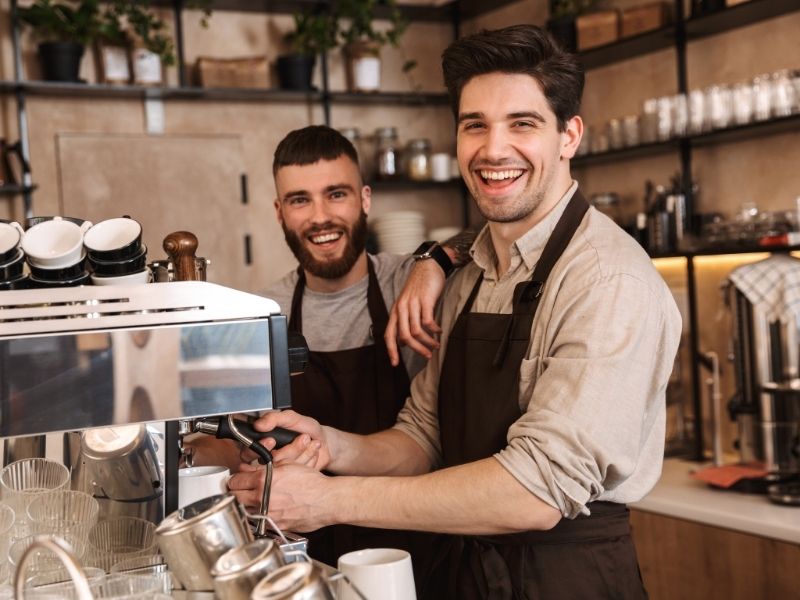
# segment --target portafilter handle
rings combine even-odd
[[[179,231],[168,234],[163,241],[163,247],[173,265],[174,281],[192,281],[201,280],[195,267],[196,257],[195,255],[199,244],[198,239],[193,233],[186,231]]]

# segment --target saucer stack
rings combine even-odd
[[[89,274],[85,268],[86,254],[83,247],[83,236],[85,231],[92,226],[92,222],[57,217],[37,219],[34,225],[28,228],[23,237],[21,246],[30,271],[29,283],[31,287],[37,288],[78,286],[89,283]]]
[[[141,242],[142,228],[140,223],[128,217],[122,217],[105,220],[91,227],[84,236],[84,245],[87,251],[89,262],[94,272],[91,278],[93,285],[111,285],[145,283],[150,282],[150,271],[146,265],[147,255],[147,247]]]
[[[0,291],[4,290],[21,289],[27,287],[28,281],[27,276],[23,273],[24,263],[24,253],[20,246],[24,233],[22,227],[16,222],[6,222],[0,221]]]
[[[377,236],[378,244],[381,251],[396,254],[407,254],[413,252],[425,239],[426,228],[424,221],[424,217],[421,213],[413,211],[400,211],[386,214],[374,219],[373,228]]]

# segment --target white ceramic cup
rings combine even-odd
[[[387,548],[377,548],[351,552],[343,555],[338,560],[338,569],[346,575],[368,600],[416,600],[415,586],[410,553],[403,550]],[[358,596],[343,579],[339,584],[338,600],[358,600]]]
[[[180,508],[207,497],[227,493],[227,483],[231,473],[228,468],[221,466],[198,466],[179,469],[179,496],[178,503]]]
[[[22,247],[30,263],[37,267],[48,269],[55,269],[67,267],[74,265],[80,261],[83,251],[83,235],[93,224],[87,220],[81,226],[60,217],[54,217],[53,219],[41,222],[26,231],[22,241]]]
[[[106,252],[124,248],[138,239],[142,233],[142,227],[136,220],[125,217],[104,220],[88,229],[84,237],[84,243],[88,250]]]
[[[144,270],[126,275],[116,276],[102,276],[92,275],[91,278],[92,283],[97,286],[121,285],[132,284],[143,284],[150,283],[152,280],[149,268],[145,268]]]
[[[434,153],[431,158],[431,174],[433,181],[449,181],[451,178],[450,166],[451,158],[449,154],[445,153]]]
[[[16,249],[24,235],[24,231],[20,225],[16,222],[6,223],[0,223],[0,254],[4,254]]]

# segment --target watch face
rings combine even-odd
[[[434,247],[437,242],[433,241],[424,241],[413,253],[413,255],[418,258],[429,258],[430,256],[429,251]]]

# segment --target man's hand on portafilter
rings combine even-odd
[[[384,336],[391,364],[396,367],[400,362],[399,346],[406,345],[423,357],[430,359],[432,350],[439,347],[439,342],[434,336],[442,332],[434,317],[436,303],[442,292],[446,280],[441,268],[433,260],[417,261],[412,269],[400,294],[393,305]]]
[[[331,453],[325,438],[324,428],[315,420],[290,410],[268,411],[254,422],[254,428],[259,431],[269,431],[277,427],[291,430],[306,435],[300,435],[290,444],[274,451],[275,439],[268,437],[264,438],[260,441],[264,446],[271,450],[276,463],[283,462],[297,462],[301,464],[308,464],[319,470],[326,468],[331,461]],[[246,460],[256,459],[256,455],[249,452],[242,457]],[[315,453],[315,460],[313,464],[308,461],[311,452]]]

